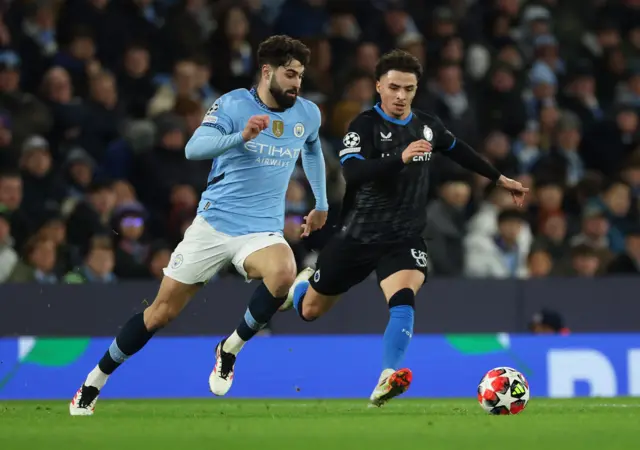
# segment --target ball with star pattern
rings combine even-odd
[[[510,367],[498,367],[487,372],[479,383],[477,397],[480,404],[483,409],[490,414],[497,415],[510,415],[517,414],[523,411],[527,405],[530,397],[530,390],[528,382],[522,373]]]

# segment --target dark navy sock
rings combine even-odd
[[[414,299],[415,295],[411,289],[402,289],[391,298],[389,304],[389,308],[390,315],[388,324],[383,337],[383,365],[382,369],[399,369],[403,361],[413,335],[414,317]]]
[[[106,374],[112,374],[124,361],[137,352],[142,349],[155,333],[158,330],[148,331],[144,323],[143,313],[138,313],[131,318],[123,327],[108,349],[98,364],[101,371]]]
[[[286,299],[286,296],[277,298],[273,296],[264,283],[261,283],[254,292],[244,316],[236,330],[237,334],[242,340],[247,341],[250,339],[268,323],[275,314]]]

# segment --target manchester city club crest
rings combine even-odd
[[[274,120],[272,124],[272,131],[275,137],[280,137],[283,135],[284,131],[284,122],[280,120]]]
[[[304,135],[305,129],[303,124],[301,123],[297,123],[294,127],[294,135],[298,138],[302,137]]]
[[[431,128],[429,126],[425,125],[423,129],[424,138],[428,141],[432,141],[433,137],[433,132]]]

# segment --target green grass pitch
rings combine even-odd
[[[640,435],[640,398],[550,400],[533,398],[524,412],[516,416],[490,416],[484,413],[474,399],[398,399],[379,409],[367,409],[365,400],[302,400],[298,401],[262,400],[224,400],[214,398],[207,400],[100,401],[93,417],[69,417],[67,402],[0,402],[0,450],[66,450],[76,448],[88,450],[201,450],[234,449],[273,450],[397,449],[444,450],[489,449],[548,450],[557,449],[608,450],[637,448]]]

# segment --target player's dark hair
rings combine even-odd
[[[395,70],[400,72],[411,73],[415,74],[418,80],[422,77],[423,69],[418,59],[414,56],[402,50],[397,49],[383,55],[378,62],[375,69],[376,80],[380,80],[381,77],[390,71]]]
[[[277,35],[269,38],[264,41],[258,46],[257,57],[259,68],[266,64],[274,67],[285,66],[289,64],[292,60],[297,60],[304,66],[308,65],[310,58],[310,51],[308,47],[300,41],[285,35]]]

